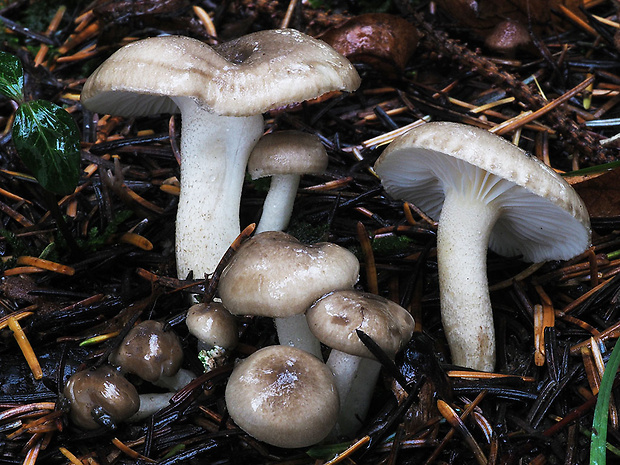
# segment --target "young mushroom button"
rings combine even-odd
[[[320,343],[309,331],[304,312],[315,300],[330,291],[351,288],[359,278],[359,263],[356,257],[348,250],[335,244],[323,242],[307,246],[286,233],[277,231],[266,231],[255,236],[243,243],[221,275],[218,289],[222,302],[231,313],[238,315],[255,315],[275,318],[280,344],[294,346],[307,351],[321,359]]]
[[[125,337],[119,346],[109,357],[110,363],[119,367],[125,373],[132,373],[147,381],[157,385],[175,390],[179,389],[188,383],[194,376],[185,370],[180,369],[183,359],[183,350],[178,336],[172,331],[165,331],[161,322],[153,320],[145,320],[132,328]]]
[[[328,163],[328,157],[325,149],[317,136],[299,131],[290,130],[267,134],[260,139],[252,151],[248,164],[248,172],[253,179],[271,176],[271,184],[263,206],[263,211],[255,233],[270,231],[282,231],[287,227],[292,213],[295,198],[301,175],[308,174],[320,174],[324,172]]]
[[[338,434],[353,435],[361,424],[359,420],[365,417],[380,370],[380,364],[359,338],[357,330],[362,331],[372,339],[388,357],[393,359],[398,351],[404,347],[412,337],[414,328],[414,319],[403,307],[389,300],[373,294],[352,290],[344,290],[329,293],[317,300],[305,313],[311,332],[324,344],[332,348],[327,364],[334,374],[340,398],[341,407],[338,422]]]
[[[63,392],[70,404],[70,417],[75,424],[82,428],[91,430],[104,426],[98,420],[98,409],[109,416],[116,423],[126,420],[138,411],[140,404],[140,399],[135,387],[113,368],[106,365],[94,370],[83,370],[72,375],[67,382]]]
[[[231,417],[238,426],[254,438],[279,447],[288,448],[306,447],[318,443],[328,435],[337,420],[339,407],[338,394],[334,383],[333,376],[327,366],[315,357],[302,350],[286,346],[269,346],[255,352],[237,365],[230,376],[225,393],[226,406]]]
[[[495,363],[495,341],[493,319],[486,272],[487,247],[503,256],[520,256],[525,261],[566,260],[582,252],[590,245],[590,222],[585,206],[574,190],[554,171],[510,142],[485,130],[457,123],[437,122],[423,125],[408,132],[391,143],[378,159],[374,167],[385,189],[392,197],[412,202],[433,218],[438,219],[437,253],[442,319],[454,364],[480,370],[493,370]]]
[[[258,32],[212,47],[192,38],[180,36],[162,36],[136,41],[120,49],[104,62],[86,81],[81,97],[82,104],[92,111],[124,116],[134,116],[181,112],[182,121],[181,144],[181,190],[177,215],[176,246],[178,276],[184,279],[191,270],[197,279],[214,271],[221,257],[239,233],[239,203],[248,158],[252,148],[263,132],[263,112],[313,98],[331,91],[353,91],[360,85],[360,78],[351,63],[323,42],[291,29]]]

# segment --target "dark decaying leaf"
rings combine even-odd
[[[32,172],[44,189],[63,196],[73,192],[80,178],[80,140],[79,131],[76,124],[67,112],[59,106],[47,101],[39,100],[20,105],[16,113],[12,133],[15,146],[23,162]]]
[[[330,29],[319,37],[353,62],[360,62],[367,63],[381,71],[387,71],[391,73],[402,71],[417,47],[419,36],[416,28],[410,23],[401,17],[389,14],[377,13],[368,13],[354,17],[340,25]]]
[[[585,203],[589,213],[592,218],[600,218],[620,216],[620,169],[615,169],[602,175],[581,182],[573,185],[573,186]]]

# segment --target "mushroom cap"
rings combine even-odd
[[[169,377],[175,375],[179,370],[183,360],[183,350],[178,336],[172,331],[165,331],[161,322],[153,320],[145,320],[135,326],[130,330],[116,350],[110,356],[110,362],[114,365],[119,366],[123,372],[132,373],[149,382],[156,382],[163,376]]]
[[[270,109],[307,100],[335,90],[353,91],[360,85],[360,78],[351,63],[323,42],[293,29],[259,31],[213,47],[198,40],[183,36],[163,36],[143,39],[124,46],[107,59],[87,80],[81,95],[83,106],[94,111],[125,116],[133,116],[177,112],[177,106],[169,97],[190,97],[216,114],[231,116],[248,116],[262,113]]]
[[[196,304],[190,307],[187,313],[186,320],[186,324],[190,333],[209,346],[217,346],[226,349],[232,349],[236,347],[238,342],[238,332],[236,319],[220,302],[212,302],[208,304],[202,303]]]
[[[243,243],[221,275],[218,288],[222,302],[231,313],[242,315],[255,315],[271,317],[285,317],[301,314],[319,297],[332,290],[338,290],[353,287],[359,276],[359,263],[356,257],[348,250],[335,244],[324,242],[306,246],[292,236],[280,231],[266,231],[252,237]]]
[[[328,163],[328,157],[325,149],[317,136],[299,131],[287,130],[267,134],[260,139],[254,147],[248,162],[248,171],[253,179],[276,175],[289,175],[320,174],[324,172]]]
[[[237,425],[254,438],[279,447],[290,448],[310,446],[319,442],[327,436],[337,421],[339,409],[339,397],[334,382],[333,374],[325,364],[305,351],[293,347],[276,345],[266,347],[257,351],[239,363],[234,369],[226,386],[225,397],[228,412]]]
[[[138,411],[140,404],[140,399],[135,387],[112,367],[105,365],[93,370],[83,370],[72,375],[67,382],[63,391],[71,406],[70,417],[75,424],[84,429],[98,429],[101,425],[95,421],[91,413],[94,408],[101,407],[110,415],[115,422],[120,422],[126,420]]]
[[[433,122],[414,128],[392,142],[378,159],[374,167],[387,193],[393,197],[414,203],[434,219],[439,219],[446,190],[455,189],[496,205],[501,213],[490,235],[489,246],[495,252],[505,256],[521,256],[524,260],[533,262],[568,259],[582,252],[589,246],[591,233],[589,217],[585,206],[573,188],[551,169],[536,158],[501,137],[482,129],[463,124],[447,122]]]
[[[317,300],[306,312],[306,316],[311,332],[324,344],[332,348],[349,354],[371,359],[376,359],[358,337],[356,330],[361,330],[370,337],[391,358],[408,343],[413,334],[414,326],[414,320],[408,311],[399,305],[378,295],[352,290],[344,290],[329,293]]]

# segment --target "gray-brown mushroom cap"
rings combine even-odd
[[[75,424],[85,429],[98,429],[101,425],[95,421],[91,412],[97,407],[101,407],[116,423],[126,420],[138,411],[140,404],[140,399],[135,387],[120,374],[110,366],[103,366],[95,370],[86,370],[75,373],[68,380],[63,391],[71,406],[70,417]]]
[[[351,63],[323,42],[293,29],[261,31],[212,47],[198,40],[182,36],[164,36],[149,38],[131,43],[117,51],[89,77],[82,92],[81,100],[85,107],[93,111],[124,116],[133,116],[177,112],[176,105],[169,97],[191,97],[214,113],[230,116],[242,116],[259,114],[271,109],[310,99],[334,90],[353,91],[360,85],[360,78]]]
[[[226,349],[232,349],[236,347],[238,342],[238,332],[236,318],[220,303],[216,302],[212,302],[208,304],[202,303],[196,304],[190,307],[187,313],[186,320],[186,324],[190,333],[196,337],[202,342],[212,347],[216,346]]]
[[[325,242],[309,245],[303,244],[292,236],[278,231],[266,231],[255,236],[245,242],[235,254],[221,276],[218,289],[223,303],[230,312],[234,314],[267,316],[272,317],[286,317],[303,313],[319,297],[330,291],[351,288],[359,277],[359,263],[356,257],[348,250],[335,244]]]
[[[276,175],[289,175],[320,174],[326,169],[328,162],[327,154],[319,138],[313,134],[292,130],[271,133],[262,137],[254,147],[248,163],[248,171],[252,179]]]
[[[414,319],[406,310],[396,303],[377,295],[353,290],[345,290],[329,293],[318,300],[307,310],[306,316],[311,331],[321,342],[330,347],[345,353],[371,359],[376,359],[362,342],[355,330],[363,331],[391,358],[408,343],[412,336],[414,328]]]
[[[164,331],[162,323],[154,320],[145,320],[132,328],[116,350],[110,355],[110,363],[120,367],[123,372],[132,373],[149,382],[157,382],[162,376],[169,377],[173,376],[178,372],[183,360],[183,350],[178,336],[172,331]]]
[[[339,400],[331,371],[317,358],[300,349],[286,346],[268,346],[254,353],[238,364],[233,371],[227,385],[225,395],[228,412],[238,426],[255,438],[273,445],[286,448],[305,447],[318,443],[328,435],[336,422],[339,409]]]

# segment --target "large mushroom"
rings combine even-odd
[[[442,320],[454,363],[477,370],[493,371],[495,363],[495,341],[492,310],[488,288],[486,268],[487,247],[501,255],[518,257],[531,262],[568,259],[584,251],[590,244],[590,224],[586,207],[573,189],[549,167],[506,140],[485,130],[458,123],[434,122],[411,130],[391,143],[378,159],[374,167],[387,193],[393,197],[414,203],[434,219],[439,219],[437,242],[437,252]]]
[[[262,112],[316,97],[333,90],[354,91],[360,83],[359,75],[348,61],[323,42],[290,28],[257,32],[213,47],[191,38],[180,36],[162,36],[136,41],[120,49],[104,62],[86,81],[81,97],[82,104],[92,111],[124,116],[134,116],[181,112],[181,191],[177,215],[176,246],[177,270],[180,277],[185,278],[191,270],[198,279],[214,271],[221,257],[239,233],[239,203],[249,153],[263,132]]]
[[[219,292],[222,302],[231,313],[238,315],[255,315],[275,318],[276,327],[280,344],[298,347],[321,359],[320,344],[314,335],[309,331],[304,312],[317,299],[330,291],[352,288],[359,276],[359,263],[355,255],[345,248],[332,243],[325,242],[308,245],[302,243],[292,236],[280,231],[267,231],[256,235],[244,243],[239,249],[223,272],[219,282]]]

